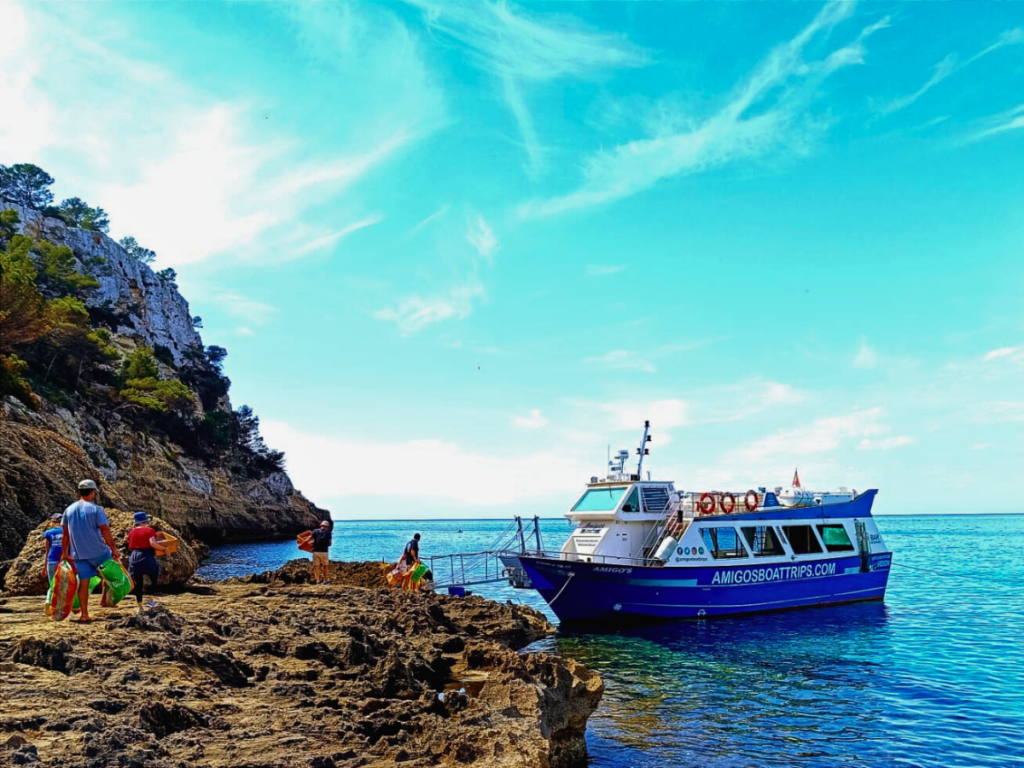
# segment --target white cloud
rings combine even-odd
[[[970,449],[975,451],[980,450],[984,450],[991,447],[992,443],[975,443],[970,446]]]
[[[549,423],[547,418],[543,416],[542,412],[538,409],[531,409],[526,416],[512,415],[511,420],[513,425],[521,429],[534,430],[543,428]]]
[[[445,120],[442,96],[425,71],[416,47],[396,15],[385,8],[350,8],[333,18],[327,3],[316,9],[292,8],[295,25],[307,43],[342,74],[346,66],[360,73],[359,85],[347,91],[345,122],[322,144],[319,138],[273,130],[263,118],[267,106],[240,99],[229,100],[182,81],[162,67],[121,52],[145,47],[120,45],[122,38],[133,38],[133,30],[109,19],[101,34],[81,32],[92,11],[57,12],[54,5],[0,5],[0,29],[5,30],[0,52],[0,161],[14,162],[5,153],[17,152],[45,165],[69,190],[107,209],[115,236],[132,234],[158,253],[158,262],[178,266],[223,255],[245,258],[263,253],[281,254],[295,245],[293,232],[307,230],[330,238],[329,226],[308,220],[322,216],[324,202],[331,200],[334,213],[343,207],[351,220],[367,221],[351,188],[398,153],[439,127]],[[345,23],[363,28],[363,36],[331,37]],[[117,92],[118,98],[96,98],[95,93]],[[301,22],[316,12],[320,25]]]
[[[963,142],[971,143],[1010,131],[1024,128],[1024,103],[1016,107],[989,117],[982,122],[988,126],[976,131],[967,137]]]
[[[466,48],[470,59],[476,66],[495,77],[508,107],[514,116],[528,161],[526,169],[535,174],[542,170],[546,151],[540,141],[522,90],[522,82],[542,82],[566,78],[585,78],[614,68],[643,66],[649,62],[649,55],[622,36],[587,29],[574,18],[564,15],[534,16],[508,2],[483,2],[468,4],[433,3],[428,0],[408,0],[424,10],[430,30],[443,33]]]
[[[236,329],[236,331],[239,335],[244,336],[251,337],[256,335],[254,330],[247,326],[241,326]]]
[[[453,442],[436,438],[416,439],[392,443],[369,442],[363,438],[305,432],[273,420],[261,421],[261,430],[268,444],[286,452],[289,474],[304,494],[322,504],[352,496],[367,495],[446,501],[485,508],[502,506],[543,497],[572,495],[578,491],[581,481],[592,474],[591,469],[562,451],[554,450],[527,454],[492,454],[474,453]]]
[[[352,234],[362,229],[375,225],[383,220],[384,216],[374,216],[354,222],[336,231],[317,237],[301,246],[289,251],[290,258],[298,258],[320,250],[332,247]]]
[[[803,52],[818,35],[827,40],[835,27],[853,13],[854,3],[837,0],[824,6],[811,23],[790,41],[778,46],[734,89],[727,103],[710,117],[681,132],[663,134],[650,139],[638,140],[596,153],[586,161],[584,184],[576,191],[562,197],[526,203],[519,209],[523,217],[542,216],[597,205],[631,196],[675,175],[696,173],[739,160],[757,158],[788,146],[803,151],[828,122],[808,116],[806,106],[818,96],[822,82],[840,68],[863,63],[865,39],[888,24],[887,18],[861,30],[852,43],[834,50],[818,60],[804,61]]]
[[[14,3],[2,3],[0,7],[0,102],[3,106],[0,123],[0,163],[30,162],[37,157],[40,151],[54,140],[54,111],[39,83],[40,67],[37,57],[29,54],[29,25],[23,9]]]
[[[249,298],[230,290],[215,289],[209,292],[208,302],[217,305],[230,315],[251,325],[264,325],[276,311],[274,307],[263,302]]]
[[[491,260],[500,246],[498,241],[492,229],[481,214],[472,214],[468,217],[467,224],[466,239],[482,258]]]
[[[991,351],[984,355],[983,361],[988,362],[999,359],[1008,359],[1013,361],[1024,360],[1024,347],[1003,347]]]
[[[883,410],[877,407],[840,416],[820,418],[808,425],[779,431],[771,435],[729,452],[728,459],[737,465],[751,464],[760,465],[767,461],[784,466],[800,463],[801,459],[815,459],[820,454],[836,450],[849,438],[864,438],[876,436],[887,430],[881,422]]]
[[[867,344],[866,339],[862,336],[860,340],[859,348],[853,360],[854,367],[864,369],[874,368],[878,362],[878,356],[875,350]]]
[[[915,442],[915,438],[908,436],[892,436],[877,440],[873,440],[869,438],[863,438],[857,446],[857,450],[878,450],[885,451],[911,444]]]
[[[887,115],[905,108],[914,103],[932,88],[958,70],[957,64],[958,58],[955,54],[949,54],[936,67],[932,77],[916,91],[906,96],[894,100],[885,105],[879,110],[881,114]]]
[[[953,74],[963,69],[989,54],[1003,47],[1024,43],[1024,29],[1017,28],[1003,33],[997,41],[966,61],[962,64],[958,64],[958,58],[956,54],[948,55],[936,66],[933,74],[918,90],[906,96],[896,99],[881,107],[879,111],[883,116],[903,109],[913,104],[931,89]]]
[[[999,424],[1010,422],[1024,421],[1024,402],[1020,401],[994,400],[975,404],[969,410],[972,422]]]
[[[635,352],[626,350],[613,350],[601,356],[586,358],[581,362],[588,364],[594,364],[612,370],[620,370],[653,373],[657,370],[655,365]]]
[[[653,426],[661,434],[670,429],[690,423],[691,404],[683,400],[672,398],[665,398],[646,402],[624,401],[601,403],[591,406],[584,404],[610,416],[610,426],[615,429],[630,430],[641,430],[645,420],[650,420]]]
[[[422,230],[431,223],[444,216],[448,211],[451,206],[447,203],[440,206],[437,210],[417,223],[410,231],[408,236],[413,236]]]
[[[395,307],[378,310],[372,313],[376,319],[395,323],[402,335],[412,335],[432,324],[451,319],[464,319],[471,314],[475,301],[486,295],[483,286],[474,281],[454,286],[447,293],[425,297],[414,295],[406,297]]]
[[[607,276],[616,274],[626,269],[628,265],[586,265],[586,272],[587,276]]]

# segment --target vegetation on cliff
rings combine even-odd
[[[104,268],[102,257],[80,262],[70,247],[46,241],[40,227],[20,229],[17,210],[0,210],[0,395],[12,395],[31,409],[39,409],[40,396],[69,409],[93,407],[114,409],[129,418],[137,429],[164,436],[190,455],[212,463],[229,460],[235,472],[255,479],[283,469],[284,455],[267,447],[259,433],[259,421],[247,405],[234,412],[225,406],[230,382],[221,370],[227,351],[218,346],[187,348],[183,365],[178,365],[167,347],[128,344],[117,336],[117,316],[102,311],[90,312],[85,302],[99,282],[88,270]],[[52,214],[70,227],[105,232],[109,221],[101,208],[93,208],[78,198],[71,198],[52,209],[51,176],[35,165],[0,166],[0,198]],[[129,258],[148,265],[156,255],[129,236],[120,242]],[[170,269],[156,273],[161,282],[172,283],[177,275]]]

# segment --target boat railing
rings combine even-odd
[[[571,553],[554,550],[528,550],[518,554],[532,557],[570,562],[581,562],[623,566],[627,565],[644,567],[659,566],[664,565],[663,561],[653,558],[640,558],[610,555]]]

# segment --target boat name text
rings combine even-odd
[[[732,569],[716,571],[711,583],[715,585],[760,583],[765,582],[826,576],[836,574],[836,562],[799,565],[737,570]]]

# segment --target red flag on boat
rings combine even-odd
[[[801,485],[798,474],[798,470],[796,468],[794,471],[794,476],[792,484],[793,487],[801,487]]]

